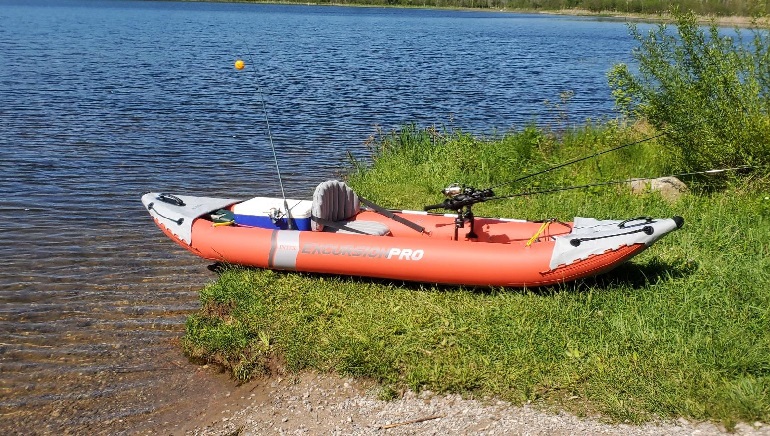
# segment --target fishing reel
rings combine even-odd
[[[457,212],[464,208],[468,208],[477,203],[487,201],[495,196],[494,192],[490,189],[479,190],[473,187],[456,184],[452,184],[446,188],[442,189],[441,193],[447,197],[442,203],[438,204],[425,206],[423,210],[427,211],[437,209],[444,209]]]
[[[474,239],[478,237],[474,230],[474,216],[472,210],[472,206],[477,203],[486,201],[496,196],[491,189],[478,189],[468,186],[456,184],[452,184],[445,188],[440,192],[447,197],[441,204],[429,205],[424,207],[425,211],[437,209],[444,209],[454,211],[457,215],[455,222],[455,228],[454,239],[458,240],[458,230],[464,227],[467,220],[470,225],[470,232],[465,236],[470,239]]]
[[[285,203],[286,211],[285,211],[280,208],[272,207],[267,213],[268,218],[270,219],[274,226],[281,229],[296,230],[296,223],[292,218],[290,214],[290,210]]]
[[[281,209],[277,208],[271,208],[268,212],[268,217],[274,225],[277,225],[281,219],[282,219],[286,216],[285,214]]]

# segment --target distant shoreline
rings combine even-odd
[[[321,3],[313,1],[270,0],[178,0],[188,2],[239,3],[289,5],[352,7],[360,7],[406,9],[447,10],[489,12],[494,12],[514,14],[531,14],[554,15],[582,17],[611,20],[624,21],[658,23],[672,23],[676,21],[670,13],[655,14],[625,13],[618,11],[611,11],[593,12],[586,9],[575,8],[571,9],[547,10],[475,8],[455,7],[416,6],[367,4],[349,3]],[[713,23],[722,27],[757,28],[770,28],[770,17],[753,18],[746,16],[731,16],[697,15],[698,22],[708,25]]]
[[[603,12],[595,13],[587,10],[579,9],[564,9],[553,11],[533,11],[530,13],[591,17],[605,19],[619,20],[640,22],[667,23],[675,22],[674,18],[670,13],[658,14],[636,14],[616,12]],[[709,24],[714,23],[719,26],[748,28],[755,27],[770,27],[770,22],[767,17],[759,18],[755,18],[743,16],[708,16],[696,15],[698,22],[704,24]]]

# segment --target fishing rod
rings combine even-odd
[[[593,158],[634,145],[646,142],[659,137],[666,135],[667,131],[661,133],[618,146],[576,159],[530,174],[500,184],[494,185],[486,189],[477,189],[472,187],[453,184],[441,191],[447,197],[442,203],[425,206],[423,210],[428,211],[436,209],[443,209],[455,211],[458,215],[457,221],[459,226],[463,220],[463,217],[472,221],[473,215],[470,209],[473,204],[498,198],[493,190],[503,186],[510,185],[523,180]]]
[[[465,186],[452,185],[441,192],[448,197],[442,203],[425,206],[424,210],[444,209],[454,211],[458,214],[456,221],[456,228],[462,228],[465,222],[469,221],[471,225],[471,234],[473,234],[473,224],[474,216],[472,210],[472,206],[478,203],[496,200],[510,199],[520,197],[594,187],[630,183],[636,181],[654,180],[663,177],[680,177],[705,174],[712,174],[749,169],[768,168],[761,166],[744,165],[737,167],[680,173],[666,176],[624,179],[580,185],[553,188],[535,191],[530,191],[507,195],[497,195],[490,189],[481,189]]]
[[[670,132],[663,130],[663,131],[655,135],[643,138],[639,140],[608,149],[586,156],[556,165],[534,173],[525,175],[515,179],[492,186],[488,190],[495,189],[504,186],[511,185],[517,182],[558,169],[593,158],[631,146],[647,142],[660,137],[665,136],[670,134]],[[697,126],[706,122],[704,121],[690,123],[690,126]]]
[[[590,159],[612,152],[628,147],[653,140],[654,139],[667,135],[669,133],[664,131],[658,134],[625,144],[605,150],[601,151],[597,153],[576,159],[530,174],[493,186],[487,189],[492,190],[504,186],[511,185],[517,182],[561,168]]]
[[[512,184],[539,175],[612,152],[634,145],[646,142],[670,134],[664,130],[661,133],[605,150],[544,169],[540,171],[522,176],[510,181],[496,185],[486,189],[479,189],[465,185],[453,184],[441,191],[446,198],[442,203],[424,206],[424,210],[444,209],[456,212],[454,240],[458,239],[458,230],[464,227],[467,221],[470,225],[470,231],[467,235],[468,239],[477,237],[474,231],[474,223],[475,217],[472,210],[474,204],[494,200],[508,199],[517,197],[592,187],[626,183],[643,180],[652,180],[659,177],[649,178],[637,178],[582,185],[555,188],[537,191],[533,191],[503,196],[496,195],[493,189]],[[675,174],[669,177],[681,177],[700,174],[713,174],[744,169],[761,167],[745,165],[738,167]]]
[[[488,201],[508,199],[520,197],[600,186],[629,183],[635,181],[653,180],[660,177],[649,177],[645,178],[635,178],[581,185],[554,188],[536,191],[531,191],[508,195],[498,196],[490,189],[478,189],[466,186],[451,185],[441,191],[447,197],[442,203],[425,206],[424,210],[444,209],[454,211],[457,215],[455,221],[454,240],[458,240],[458,231],[465,226],[466,222],[470,224],[470,232],[465,236],[472,239],[477,237],[474,228],[475,217],[472,208],[475,204]],[[689,172],[670,175],[665,177],[680,177],[703,174],[715,174],[724,172],[767,167],[745,165],[738,167]]]
[[[252,69],[252,73],[254,77],[254,81],[261,105],[266,127],[267,134],[272,153],[283,200],[286,212],[288,229],[291,230],[295,230],[284,188],[276,151],[272,137],[269,119],[264,96],[256,74],[256,71]],[[245,65],[242,59],[237,59],[234,64],[236,69],[240,71],[244,69]],[[251,53],[248,49],[246,53],[249,62],[253,65],[255,64]],[[275,216],[271,217],[276,220],[281,218],[280,214],[278,211]]]
[[[733,171],[737,171],[741,170],[763,168],[763,167],[747,165],[737,167],[690,172],[681,173],[664,176],[654,177],[633,178],[627,179],[593,183],[589,184],[560,187],[534,191],[523,192],[509,195],[495,196],[481,196],[481,201],[486,201],[501,200],[540,194],[544,194],[572,190],[629,183],[637,181],[646,181],[653,180],[664,177],[681,177],[706,174],[710,175],[715,174]]]

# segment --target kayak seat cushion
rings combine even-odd
[[[330,225],[324,226],[323,231],[325,232],[345,234],[362,234],[380,236],[385,236],[390,234],[390,230],[386,224],[374,221],[338,221]]]
[[[360,200],[355,192],[343,182],[335,180],[320,183],[314,192],[311,210],[311,231],[325,231],[339,233],[354,233],[372,235],[388,235],[390,231],[387,226],[379,222],[352,220],[360,211]]]

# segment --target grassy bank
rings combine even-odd
[[[314,370],[379,380],[383,398],[394,397],[405,388],[498,397],[519,404],[530,402],[545,408],[561,408],[580,415],[600,414],[612,420],[633,422],[679,416],[725,422],[770,420],[770,194],[767,180],[749,177],[742,180],[687,179],[694,192],[671,204],[655,193],[634,197],[621,185],[480,204],[476,214],[530,218],[589,216],[604,218],[683,215],[686,226],[629,263],[599,278],[543,289],[470,289],[231,268],[201,292],[202,310],[188,319],[183,348],[194,359],[222,364],[240,381],[265,373],[278,365],[291,371]],[[363,195],[385,205],[416,208],[439,201],[438,189],[456,180],[481,187],[502,183],[519,175],[650,135],[643,129],[606,124],[557,133],[531,128],[495,138],[479,139],[466,134],[411,127],[372,139],[372,165],[353,164],[348,180]],[[497,189],[501,193],[558,185],[665,173],[669,169],[659,156],[661,145],[650,141],[543,176],[531,184]]]

